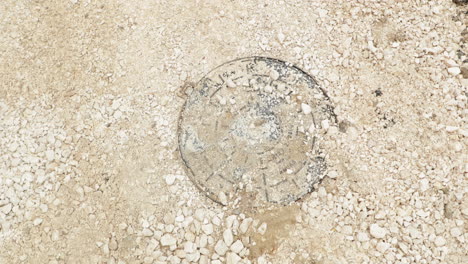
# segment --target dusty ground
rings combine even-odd
[[[467,8],[448,0],[430,1],[126,1],[113,0],[31,1],[3,0],[0,7],[0,263],[381,263],[467,263],[468,172],[467,139]],[[229,60],[253,55],[274,57],[293,63],[315,76],[332,99],[341,126],[331,127],[324,138],[329,172],[316,192],[289,206],[260,210],[248,208],[221,207],[200,194],[186,176],[178,155],[176,135],[178,114],[185,99],[179,88],[198,80],[211,69]]]

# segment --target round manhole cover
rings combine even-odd
[[[335,122],[333,111],[328,98],[313,78],[298,68],[280,60],[262,57],[251,57],[228,62],[216,68],[200,80],[188,97],[182,110],[179,122],[179,145],[181,156],[191,179],[198,188],[214,201],[225,204],[239,197],[245,197],[251,205],[257,206],[270,202],[282,204],[297,200],[312,190],[312,186],[322,178],[325,170],[325,162],[319,146],[321,129],[329,122]]]

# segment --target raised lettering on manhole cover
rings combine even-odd
[[[181,156],[191,180],[199,189],[214,201],[224,204],[242,197],[255,207],[269,202],[285,204],[297,200],[312,190],[314,184],[323,177],[326,165],[320,147],[320,135],[323,131],[322,127],[336,120],[328,98],[313,78],[298,68],[279,60],[262,57],[251,57],[228,62],[216,68],[200,80],[188,97],[181,113],[179,127],[179,145]]]

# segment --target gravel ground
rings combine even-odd
[[[467,42],[468,6],[461,1],[438,0],[350,1],[221,1],[153,0],[133,1],[111,0],[100,2],[88,0],[55,1],[5,0],[0,5],[0,181],[0,263],[391,263],[468,263],[467,222],[468,213],[467,96],[468,79]],[[227,61],[255,55],[277,58],[294,64],[315,77],[332,101],[338,121],[323,131],[322,140],[328,166],[327,175],[312,193],[291,205],[257,208],[216,204],[199,192],[186,175],[178,150],[177,121],[186,96],[183,88],[194,84],[213,68]]]

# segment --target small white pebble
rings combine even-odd
[[[43,222],[43,219],[39,218],[36,218],[33,222],[34,226],[38,226],[39,225]]]
[[[353,231],[352,226],[348,225],[344,225],[346,226],[343,226],[341,231],[342,231],[343,234],[349,235],[349,236],[353,234]]]
[[[459,142],[453,142],[452,147],[455,151],[455,152],[459,152],[463,150],[463,144],[462,144]]]
[[[0,208],[0,212],[1,212],[6,215],[7,215],[11,212],[12,208],[13,207],[11,203],[9,203],[1,207]]]
[[[48,143],[52,145],[55,144],[56,140],[55,141],[55,136],[51,133],[50,132],[47,136],[47,141],[50,142]]]
[[[264,235],[267,229],[267,225],[266,223],[262,223],[258,229],[257,228],[258,233],[262,234],[263,235]]]
[[[176,175],[168,175],[164,176],[166,184],[168,185],[172,185],[175,181],[176,179]]]
[[[338,176],[338,173],[335,171],[331,171],[329,172],[328,173],[328,177],[334,179]]]
[[[195,243],[189,241],[184,244],[184,251],[188,254],[193,253],[196,249],[197,247]]]
[[[307,104],[303,103],[301,105],[302,112],[307,115],[308,113],[309,115],[312,111],[312,108]]]
[[[463,129],[459,129],[458,132],[459,134],[465,137],[468,137],[468,130]]]
[[[142,234],[143,236],[148,237],[152,236],[153,234],[153,232],[149,229],[145,228],[144,230],[143,228]]]
[[[223,205],[227,205],[227,203],[228,203],[226,194],[224,192],[220,192],[218,195],[219,200]]]
[[[215,248],[215,252],[219,255],[222,256],[226,255],[225,254],[228,250],[228,248],[223,240],[219,240],[216,244],[214,250]]]
[[[458,130],[459,128],[460,127],[452,126],[446,126],[446,131],[449,132],[453,132]]]
[[[15,152],[19,146],[20,145],[16,142],[14,142],[10,144],[8,150],[11,152]]]
[[[278,80],[279,76],[279,74],[276,70],[272,70],[270,73],[270,78],[274,80]]]
[[[321,122],[322,127],[324,130],[328,130],[330,126],[329,124],[329,120],[326,119]]]
[[[201,255],[198,263],[201,264],[208,264],[209,262],[208,257],[204,255]]]
[[[213,225],[211,224],[205,224],[207,225],[203,225],[202,228],[203,232],[207,235],[211,235],[213,232]]]
[[[451,235],[454,237],[458,237],[462,235],[462,230],[461,232],[460,228],[456,227],[454,229],[453,227],[450,231]]]
[[[184,215],[180,215],[176,217],[175,220],[177,222],[183,222],[185,218]]]
[[[225,98],[221,98],[220,97],[219,102],[221,105],[226,105],[227,101]]]
[[[387,232],[386,229],[381,227],[377,224],[372,224],[370,227],[370,233],[373,237],[378,238],[384,238]]]
[[[195,214],[194,214],[196,219],[202,222],[203,221],[205,216],[205,212],[204,209],[200,208],[199,208],[195,210]]]
[[[232,244],[230,248],[230,250],[234,252],[235,253],[239,254],[242,250],[244,248],[243,243],[239,240],[238,240]]]
[[[162,246],[171,246],[176,245],[177,241],[173,236],[169,234],[164,234],[166,235],[162,236],[160,241]]]
[[[233,243],[233,238],[234,240],[233,235],[231,229],[226,229],[223,233],[223,238],[226,245],[229,246]]]
[[[320,186],[317,192],[318,196],[321,197],[326,197],[327,193],[325,188],[322,186]]]
[[[313,134],[315,130],[315,124],[313,123],[309,126],[308,131],[310,134]]]
[[[280,43],[283,43],[285,39],[285,35],[281,32],[280,31],[277,35],[277,37]]]
[[[230,252],[227,255],[226,259],[226,263],[229,264],[237,264],[241,261],[241,257],[239,257],[236,253]]]
[[[237,216],[235,215],[231,215],[227,217],[226,220],[226,227],[228,228],[232,228],[234,223],[237,222]]]
[[[58,241],[59,239],[60,234],[58,230],[54,230],[51,235],[52,242],[53,241]]]
[[[49,161],[53,161],[55,157],[54,152],[53,150],[47,150],[45,153],[46,159]]]
[[[250,225],[253,220],[251,218],[247,218],[243,220],[239,227],[239,229],[241,232],[242,233],[246,233]]]
[[[118,110],[114,112],[113,117],[116,119],[120,119],[122,116],[122,112]]]
[[[390,244],[388,243],[383,242],[379,242],[378,244],[377,242],[376,248],[379,252],[384,253],[385,253],[390,246]]]
[[[216,216],[212,218],[212,223],[218,226],[221,224],[221,220],[220,217]]]
[[[452,67],[457,67],[458,65],[453,59],[449,59],[444,61],[447,66]]]
[[[113,110],[117,110],[120,106],[121,104],[119,100],[113,100],[111,107]]]
[[[421,179],[419,183],[419,187],[422,192],[424,192],[429,189],[429,183],[428,179]]]
[[[443,237],[439,236],[437,236],[434,241],[435,245],[438,247],[444,246],[446,242],[446,241]]]
[[[257,263],[260,264],[267,264],[268,262],[265,258],[264,256],[261,256],[257,258]]]
[[[236,87],[236,83],[230,79],[229,78],[226,82],[227,86],[230,88],[235,88]]]
[[[369,238],[367,234],[362,232],[361,232],[357,234],[357,240],[360,242],[364,242],[369,241]]]
[[[451,75],[455,76],[461,73],[461,71],[459,67],[451,67],[447,70]]]

